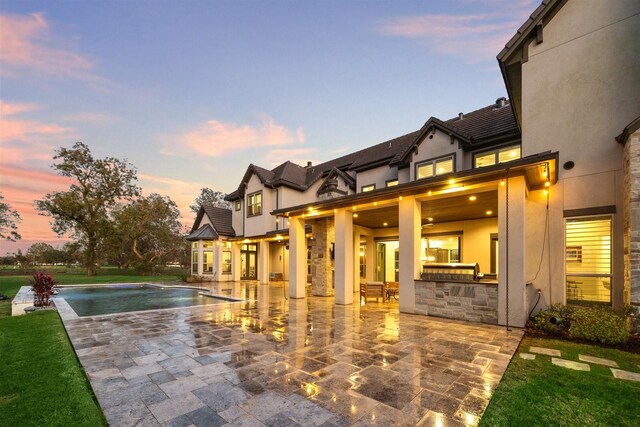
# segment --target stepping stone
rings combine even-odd
[[[551,362],[555,365],[565,368],[582,371],[590,371],[590,365],[583,363],[552,357]]]
[[[529,360],[533,360],[537,357],[536,356],[535,354],[525,353],[521,353],[519,354],[522,359]]]
[[[611,369],[612,373],[615,378],[628,380],[633,381],[640,382],[640,373],[636,373],[618,369],[612,368]]]
[[[583,362],[587,362],[610,367],[617,368],[618,368],[618,364],[614,361],[608,359],[591,356],[579,354],[579,360]]]
[[[551,356],[557,357],[561,357],[561,353],[559,350],[542,347],[538,347],[532,346],[528,350],[532,353],[536,353]]]

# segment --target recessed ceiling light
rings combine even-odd
[[[357,218],[358,216],[358,214],[356,213],[352,215],[354,216],[352,217]]]
[[[475,201],[477,198],[477,197],[473,195],[469,197],[470,202],[471,201]]]
[[[389,223],[385,222],[384,221],[383,226],[388,226],[388,224]]]
[[[431,191],[427,191],[429,192],[426,194],[430,196],[432,193]]]
[[[494,213],[490,210],[489,210],[487,211],[486,212],[487,215],[491,215]]]
[[[433,219],[434,218],[430,217],[426,219],[429,221],[433,221]]]
[[[455,180],[453,179],[451,179],[447,182],[452,185],[453,184],[455,183]]]

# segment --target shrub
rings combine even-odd
[[[536,328],[551,334],[558,334],[568,330],[571,324],[573,307],[560,304],[554,304],[545,310],[541,310],[534,318],[533,323]],[[550,320],[552,317],[563,320],[559,325],[552,324]]]
[[[569,332],[573,337],[605,344],[621,344],[626,342],[629,338],[629,329],[630,323],[625,314],[618,314],[609,307],[601,306],[594,306],[590,307],[578,307],[574,309],[572,316]]]
[[[628,305],[624,309],[624,316],[630,319],[630,331],[633,333],[640,333],[640,307],[636,307]]]
[[[50,303],[50,298],[53,293],[53,289],[58,283],[51,275],[47,275],[43,272],[36,272],[29,281],[30,284],[34,293],[34,306],[39,307],[47,307]]]

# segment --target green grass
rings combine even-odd
[[[77,359],[58,314],[54,311],[38,312],[18,317],[11,317],[11,300],[21,286],[27,286],[30,276],[0,276],[0,293],[8,295],[9,299],[0,303],[0,426],[106,426],[106,421],[96,401],[82,367]],[[83,274],[55,274],[56,279],[62,284],[111,283],[159,281],[173,281],[179,278],[175,275],[154,276],[120,275],[113,274],[88,277]]]
[[[58,314],[53,311],[33,313],[15,318],[0,318],[0,426],[105,426],[106,421],[92,392],[83,370],[74,353]]]
[[[609,368],[592,364],[590,372],[576,371],[552,365],[549,356],[537,355],[535,360],[525,360],[515,354],[481,421],[479,426],[510,426],[514,425],[533,426],[597,426],[640,426],[640,383],[613,378]],[[596,356],[616,361],[622,369],[640,373],[640,355],[602,347],[557,340],[525,337],[520,345],[517,353],[528,352],[530,346],[540,346],[561,350],[563,359],[578,361],[578,354]]]

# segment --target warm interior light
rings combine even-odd
[[[356,214],[355,212],[353,215],[354,218],[357,218],[358,216],[357,212]]]
[[[384,221],[383,226],[388,226],[388,224],[389,223],[385,222]]]
[[[470,196],[469,199],[470,201],[474,201],[478,198],[475,196]]]
[[[433,218],[431,217],[427,218],[427,220],[431,222],[432,220],[433,222]]]
[[[491,215],[493,212],[491,210],[487,210],[486,213],[487,215]]]

